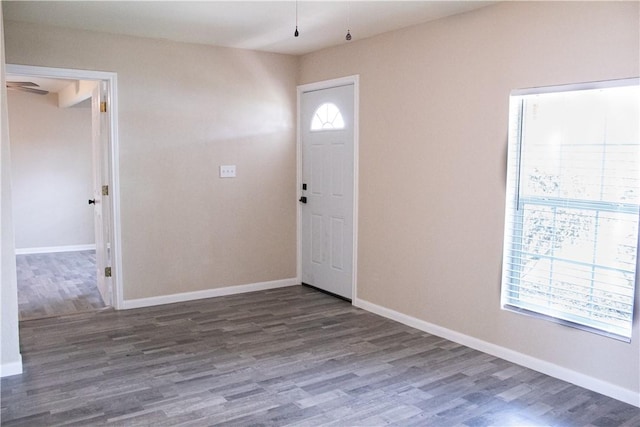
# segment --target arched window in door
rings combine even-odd
[[[332,130],[339,129],[344,129],[345,125],[343,118],[338,107],[332,103],[324,103],[318,107],[314,114],[311,124],[311,130],[314,131]]]

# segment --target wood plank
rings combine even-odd
[[[375,315],[307,287],[294,287],[125,311],[103,311],[20,322],[25,374],[2,379],[1,405],[2,425],[52,426],[70,423],[78,425],[323,425],[453,425],[470,426],[507,425],[640,425],[640,409],[511,363]]]

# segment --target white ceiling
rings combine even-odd
[[[2,0],[3,10],[5,20],[19,21],[169,40],[249,49],[289,54],[304,54],[328,47],[346,43],[345,36],[349,27],[354,41],[378,34],[483,7],[496,2],[490,1],[303,1],[297,2],[299,37],[295,39],[296,1],[161,1],[10,1]]]

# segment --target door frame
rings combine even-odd
[[[353,116],[354,120],[353,139],[353,216],[352,255],[353,259],[351,295],[352,304],[356,301],[357,291],[357,265],[358,223],[359,175],[358,171],[359,157],[359,74],[345,77],[321,81],[297,86],[297,115],[296,138],[297,165],[296,169],[296,195],[297,213],[296,217],[297,225],[296,233],[297,241],[297,260],[296,279],[298,283],[302,283],[302,206],[297,201],[302,194],[302,150],[301,127],[301,99],[303,93],[349,85],[353,85],[354,107]]]
[[[111,304],[116,309],[121,309],[123,305],[123,292],[122,271],[121,230],[119,180],[119,160],[117,82],[117,73],[111,72],[58,68],[11,64],[6,64],[6,73],[21,75],[27,77],[36,77],[81,80],[93,80],[107,83],[107,100],[109,107],[109,128],[108,151],[110,168],[109,172],[110,176],[109,188],[110,192],[110,214],[111,222],[110,232],[112,273],[111,282]]]

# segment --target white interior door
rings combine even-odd
[[[346,85],[301,93],[300,107],[300,130],[302,153],[301,264],[302,282],[348,299],[353,299],[353,267],[354,229],[353,218],[354,194],[354,84]]]
[[[111,265],[109,261],[109,233],[107,227],[109,223],[109,216],[108,196],[103,195],[103,186],[110,181],[106,177],[110,168],[104,163],[108,157],[106,151],[108,147],[108,136],[106,122],[106,114],[101,112],[101,107],[104,96],[101,82],[97,82],[92,92],[92,136],[94,192],[93,196],[96,251],[97,286],[105,305],[111,305],[111,279],[105,275],[105,268]]]

